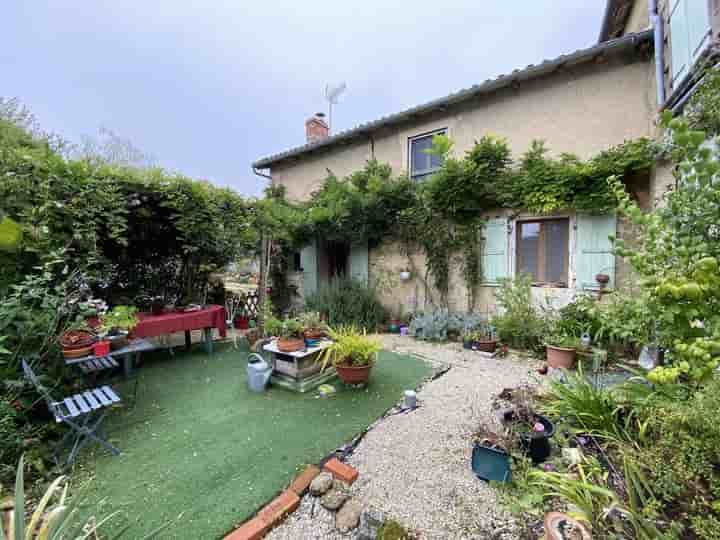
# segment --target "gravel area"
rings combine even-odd
[[[410,413],[389,416],[375,424],[347,460],[361,473],[350,491],[367,508],[373,508],[398,521],[424,539],[513,539],[518,537],[513,519],[497,506],[494,490],[474,476],[470,469],[471,435],[479,425],[495,425],[497,421],[491,407],[492,398],[504,388],[537,381],[535,361],[510,355],[503,359],[487,359],[472,351],[463,350],[460,344],[431,344],[400,336],[383,336],[386,349],[422,357],[439,365],[450,365],[450,370],[440,377],[427,383],[418,394],[419,408]],[[355,532],[343,535],[334,529],[334,514],[322,508],[315,498],[306,494],[298,510],[267,537],[273,540],[347,539],[355,537]]]

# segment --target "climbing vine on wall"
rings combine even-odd
[[[636,139],[611,148],[587,160],[568,154],[552,156],[542,141],[535,141],[519,160],[513,161],[507,140],[485,135],[462,158],[453,154],[453,142],[446,136],[436,135],[430,152],[443,157],[443,165],[425,182],[417,183],[404,176],[393,176],[390,166],[372,160],[361,170],[341,179],[330,173],[321,186],[308,201],[295,206],[292,238],[298,247],[312,237],[351,242],[366,241],[372,246],[387,238],[399,239],[409,253],[412,245],[419,246],[425,254],[426,270],[440,296],[440,303],[446,305],[450,282],[451,261],[454,254],[459,254],[469,295],[468,309],[473,310],[476,291],[482,279],[480,233],[484,222],[483,214],[490,210],[503,208],[520,209],[539,214],[546,214],[563,209],[572,209],[586,213],[606,213],[617,207],[617,199],[605,180],[610,176],[621,178],[633,173],[651,169],[659,151],[658,144],[648,139]]]

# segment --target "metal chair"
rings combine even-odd
[[[27,362],[23,359],[22,366],[26,377],[43,397],[56,422],[65,424],[70,428],[60,442],[55,452],[55,459],[59,466],[73,464],[80,450],[90,441],[94,441],[107,449],[114,455],[118,455],[121,451],[115,447],[102,437],[100,427],[110,407],[115,404],[121,402],[120,397],[107,385],[86,390],[80,393],[55,401],[39,380]],[[60,450],[69,443],[72,445],[68,456],[64,463],[60,460]]]

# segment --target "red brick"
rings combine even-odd
[[[285,490],[283,493],[267,505],[258,513],[257,517],[264,521],[270,528],[280,523],[287,515],[291,513],[299,506],[300,500],[297,494],[289,490]]]
[[[316,476],[320,473],[320,469],[314,465],[310,465],[300,474],[296,477],[288,488],[299,496],[302,496]]]
[[[352,484],[357,478],[359,474],[357,470],[350,466],[342,462],[336,458],[333,458],[324,464],[324,470],[331,473],[336,478],[349,484]]]
[[[263,538],[272,527],[259,517],[256,517],[246,522],[237,529],[225,537],[224,540],[259,540]]]

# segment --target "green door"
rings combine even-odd
[[[302,249],[300,253],[300,262],[303,275],[303,295],[307,297],[317,292],[318,286],[318,265],[317,240],[313,239],[310,244]]]
[[[349,263],[349,270],[351,278],[362,282],[368,284],[369,254],[367,241],[364,242],[354,244],[350,246]]]

